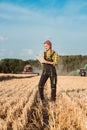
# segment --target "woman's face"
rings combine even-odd
[[[44,46],[44,47],[46,50],[47,51],[52,48],[51,47],[51,46],[45,43]]]

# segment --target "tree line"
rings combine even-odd
[[[76,72],[78,69],[83,68],[84,68],[87,63],[87,55],[84,56],[80,55],[73,55],[69,56],[60,56],[59,59],[58,69],[61,73],[67,73],[67,74],[74,71]],[[62,71],[63,72],[61,72],[61,71]]]
[[[24,66],[28,64],[32,66],[39,67],[40,66],[37,60],[26,60],[26,61],[19,59],[11,59],[5,58],[7,59],[1,59],[0,62],[0,73],[21,73],[23,71],[24,67]]]
[[[74,71],[80,68],[84,68],[85,64],[87,64],[87,56],[85,55],[86,56],[78,55],[68,55],[66,56],[59,56],[59,58],[57,67],[56,67],[59,72],[64,73],[64,72],[68,73],[72,71]],[[40,69],[41,69],[41,64],[37,61],[39,60],[35,60],[31,59],[25,61],[20,59],[11,59],[5,58],[7,59],[1,59],[0,62],[0,73],[20,73],[22,72],[25,65],[29,64],[33,67]]]

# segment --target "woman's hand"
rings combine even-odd
[[[45,59],[43,63],[48,64],[54,65],[53,64],[53,62],[51,62],[46,60]]]

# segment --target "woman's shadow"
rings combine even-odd
[[[49,130],[49,121],[48,108],[48,102],[45,100],[46,101],[42,102],[42,113],[43,121],[43,125],[41,129],[41,130],[45,130],[43,129],[47,128],[47,130]]]

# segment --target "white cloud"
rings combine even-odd
[[[8,4],[6,3],[0,4],[0,20],[1,18],[0,25],[0,31],[2,28],[3,33],[6,32],[11,38],[9,38],[8,45],[9,50],[11,46],[14,42],[15,46],[20,46],[24,48],[24,44],[29,47],[27,48],[33,48],[33,44],[27,45],[27,43],[32,43],[36,42],[37,44],[36,48],[34,48],[34,54],[37,47],[39,51],[40,42],[48,38],[48,39],[52,39],[55,44],[55,46],[57,46],[56,43],[60,43],[58,45],[59,48],[63,48],[66,46],[68,49],[68,45],[71,44],[71,40],[72,42],[72,46],[75,46],[76,42],[78,45],[76,46],[78,46],[83,43],[82,42],[84,39],[84,44],[86,44],[87,42],[87,36],[86,38],[87,32],[87,12],[81,11],[85,9],[86,11],[87,2],[86,2],[79,0],[68,0],[65,5],[61,8],[57,8],[52,6],[48,10],[47,6],[43,8],[40,8],[36,7],[35,9],[35,5],[32,5],[32,9],[29,4],[27,7],[17,6],[19,5]],[[23,49],[20,55],[26,57],[34,55],[32,49]],[[0,36],[0,41],[6,40],[6,37]],[[65,53],[65,50],[63,50],[63,53]],[[43,1],[45,0],[40,0]],[[22,43],[21,45],[19,44]],[[49,1],[51,0],[47,0]]]
[[[12,20],[17,22],[18,21],[22,23],[23,22],[27,22],[28,24],[30,23],[37,24],[37,23],[41,25],[45,24],[50,25],[60,25],[60,22],[62,26],[64,24],[68,22],[72,23],[70,22],[72,21],[75,22],[75,20],[83,20],[83,19],[81,19],[82,14],[79,14],[80,10],[84,8],[86,8],[87,4],[87,2],[82,1],[84,2],[82,2],[70,1],[66,3],[64,7],[59,9],[60,8],[56,8],[52,7],[47,10],[48,9],[42,8],[37,8],[35,11],[34,8],[35,8],[34,5],[32,9],[27,7],[23,7],[15,5],[4,3],[0,4],[0,17],[8,20]],[[85,20],[86,19],[87,21],[87,16],[84,15],[84,20]],[[51,0],[47,0],[49,1]],[[70,20],[71,18],[71,21]]]
[[[3,4],[0,4],[0,17],[4,19],[11,20],[22,21],[20,22],[28,20],[32,21],[33,19],[33,21],[37,18],[38,20],[39,14],[34,11],[30,9],[27,9],[27,8],[16,5],[9,4],[5,3],[1,3]]]
[[[5,49],[0,49],[0,56],[1,58],[4,57],[2,58],[11,57],[13,53],[13,51]]]
[[[0,49],[0,56],[4,56],[6,52],[6,50],[4,49]]]
[[[3,41],[8,40],[8,37],[4,36],[1,35],[0,37],[0,41]]]
[[[31,49],[24,49],[21,51],[21,55],[24,56],[32,56],[33,54],[33,50]]]

